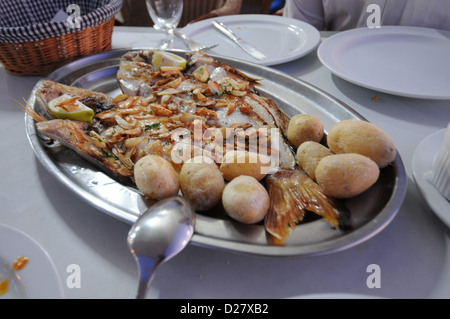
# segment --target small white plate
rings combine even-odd
[[[432,169],[433,163],[444,141],[446,129],[444,129],[430,135],[421,142],[414,152],[412,162],[413,174],[415,181],[421,193],[431,209],[449,228],[450,226],[450,202],[427,180],[426,175]]]
[[[416,98],[439,99],[450,99],[450,32],[418,27],[390,26],[384,26],[380,28],[358,28],[335,34],[322,42],[318,49],[318,56],[323,65],[337,76],[357,85],[382,92],[396,95]]]
[[[9,291],[2,295],[0,295],[0,299],[59,299],[64,297],[63,287],[55,266],[48,254],[36,241],[24,233],[9,226],[0,224],[0,281],[8,278],[8,273],[5,269],[5,263],[12,265],[15,260],[21,256],[28,257],[29,261],[23,269],[16,272],[17,276],[13,276],[9,281]]]
[[[200,21],[184,27],[181,31],[196,41],[206,45],[219,44],[217,47],[207,52],[218,55],[230,57],[268,66],[288,62],[302,57],[316,49],[320,41],[320,34],[318,30],[311,25],[299,20],[279,16],[255,14],[241,14],[237,15],[224,16]],[[211,24],[211,20],[217,20],[224,23],[234,32],[244,40],[267,56],[267,60],[261,61],[256,59],[249,55],[239,47],[232,41],[215,29]]]

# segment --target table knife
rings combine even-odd
[[[245,51],[250,55],[259,60],[263,60],[266,59],[266,56],[255,48],[249,44],[239,37],[232,31],[229,28],[219,21],[214,20],[210,23],[212,23],[214,27],[229,38]]]

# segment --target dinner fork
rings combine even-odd
[[[218,46],[218,44],[210,45],[204,45],[193,40],[186,35],[177,31],[175,31],[174,34],[178,37],[182,39],[184,41],[191,51],[195,51],[208,50]]]

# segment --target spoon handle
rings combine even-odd
[[[156,269],[158,265],[155,259],[147,257],[137,257],[136,260],[138,264],[139,272],[139,282],[137,294],[136,299],[145,299]]]
[[[139,282],[138,291],[136,297],[136,299],[145,299],[147,295],[147,294],[151,281],[152,278],[150,278],[147,280],[140,279]]]

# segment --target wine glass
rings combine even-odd
[[[154,28],[157,30],[163,30],[166,34],[166,38],[163,42],[161,46],[162,49],[172,48],[173,39],[174,31],[178,25],[181,18],[182,13],[183,9],[183,0],[146,0],[146,4],[150,15],[154,23]]]

